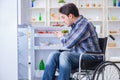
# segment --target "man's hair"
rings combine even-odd
[[[59,12],[68,16],[70,14],[72,14],[76,17],[80,16],[79,15],[79,11],[75,4],[71,3],[67,3],[69,4],[66,4],[63,6],[59,8]]]

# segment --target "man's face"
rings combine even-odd
[[[72,24],[72,19],[71,14],[67,16],[67,15],[61,13],[60,16],[60,17],[64,23],[68,26],[71,26]]]

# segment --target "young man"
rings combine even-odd
[[[71,30],[69,34],[64,36],[63,35],[61,32],[57,32],[56,35],[60,38],[62,43],[63,43],[64,47],[68,48],[70,50],[59,52],[61,51],[57,51],[50,54],[47,60],[46,66],[44,72],[43,79],[41,80],[54,80],[55,73],[57,67],[59,70],[59,75],[58,80],[69,80],[70,76],[71,70],[74,69],[78,68],[79,64],[79,56],[87,51],[101,51],[99,47],[98,41],[98,37],[94,27],[92,23],[89,22],[86,18],[79,14],[78,8],[72,3],[67,3],[69,4],[66,4],[59,9],[60,15],[65,24],[69,27],[71,27]],[[83,58],[87,60],[95,60],[95,57],[93,56],[84,56]]]

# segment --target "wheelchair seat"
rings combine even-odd
[[[82,59],[81,63],[82,61],[81,65],[81,69],[86,70],[86,69],[89,70],[94,70],[102,61],[103,63],[103,59],[101,58],[102,59],[98,59],[95,55],[95,59],[93,60],[86,60]]]

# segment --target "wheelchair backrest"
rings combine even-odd
[[[105,54],[107,43],[107,37],[103,38],[99,38],[99,42],[100,48],[101,49],[103,54]]]

